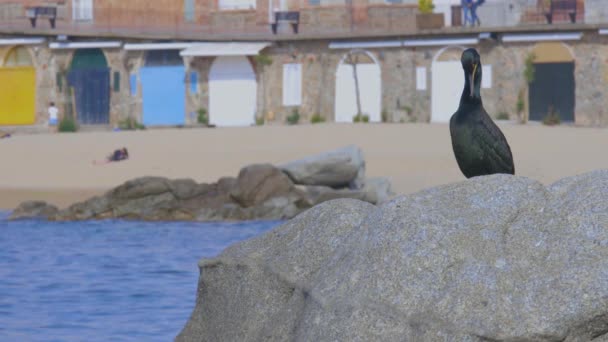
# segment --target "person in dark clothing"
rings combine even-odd
[[[104,160],[100,161],[93,161],[93,164],[97,165],[104,164],[111,162],[115,162],[125,160],[129,158],[129,154],[127,149],[124,146],[122,149],[118,149],[116,150]]]
[[[108,158],[110,162],[111,161],[120,161],[126,159],[128,159],[129,155],[128,156],[128,151],[127,149],[123,147],[122,149],[115,150],[113,154]]]

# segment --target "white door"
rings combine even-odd
[[[374,63],[360,63],[356,65],[359,84],[361,107],[362,112],[370,116],[370,122],[381,122],[381,82],[380,67]],[[336,122],[353,122],[353,118],[357,113],[355,84],[352,65],[345,63],[341,63],[338,67],[336,75],[335,117]]]
[[[209,122],[218,126],[247,126],[255,123],[255,119],[257,92],[257,87],[254,70],[246,57],[242,56],[223,56],[215,59],[211,67],[209,77]]]
[[[447,62],[434,62],[432,65],[432,79],[431,122],[447,123],[451,117],[457,110],[464,85],[464,73],[460,61],[451,61]]]
[[[73,20],[78,21],[89,21],[93,20],[93,0],[73,0],[72,5],[73,16]]]

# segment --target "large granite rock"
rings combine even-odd
[[[365,177],[365,163],[362,151],[356,146],[350,145],[343,148],[308,157],[303,159],[290,162],[279,166],[291,179],[295,184],[308,185],[328,186],[333,188],[348,187],[354,189],[358,189],[364,187]]]
[[[598,171],[562,180],[548,187],[530,179],[505,175],[480,177],[399,197],[378,207],[353,199],[328,201],[309,210],[266,234],[231,246],[216,258],[201,260],[196,307],[176,341],[575,341],[608,340],[608,171]]]
[[[391,185],[387,178],[370,178],[365,180],[365,185],[360,189],[353,189],[345,188],[337,189],[326,186],[310,185],[298,185],[295,187],[303,192],[305,201],[311,206],[335,199],[346,198],[356,199],[374,204],[378,204],[386,201],[394,195],[391,190]]]

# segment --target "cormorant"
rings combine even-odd
[[[498,127],[487,113],[483,106],[480,91],[482,75],[482,70],[479,53],[472,47],[463,52],[461,59],[462,66],[464,70],[465,82],[458,109],[452,116],[450,120],[450,130],[454,154],[460,169],[466,178],[499,173],[514,174],[514,165],[511,150],[505,137]]]

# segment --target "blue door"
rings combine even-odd
[[[99,49],[82,49],[75,52],[70,66],[70,70],[68,76],[68,83],[74,90],[76,117],[81,124],[109,124],[110,94],[110,73],[104,53]]]
[[[88,67],[90,68],[75,69],[71,70],[68,76],[69,85],[74,88],[76,105],[76,114],[78,121],[82,124],[109,124],[110,76],[110,70],[107,68],[100,68]]]
[[[148,126],[171,125],[183,125],[185,122],[185,69],[183,65],[178,66],[148,66],[140,68],[140,78],[142,86],[143,104],[143,123]]]

